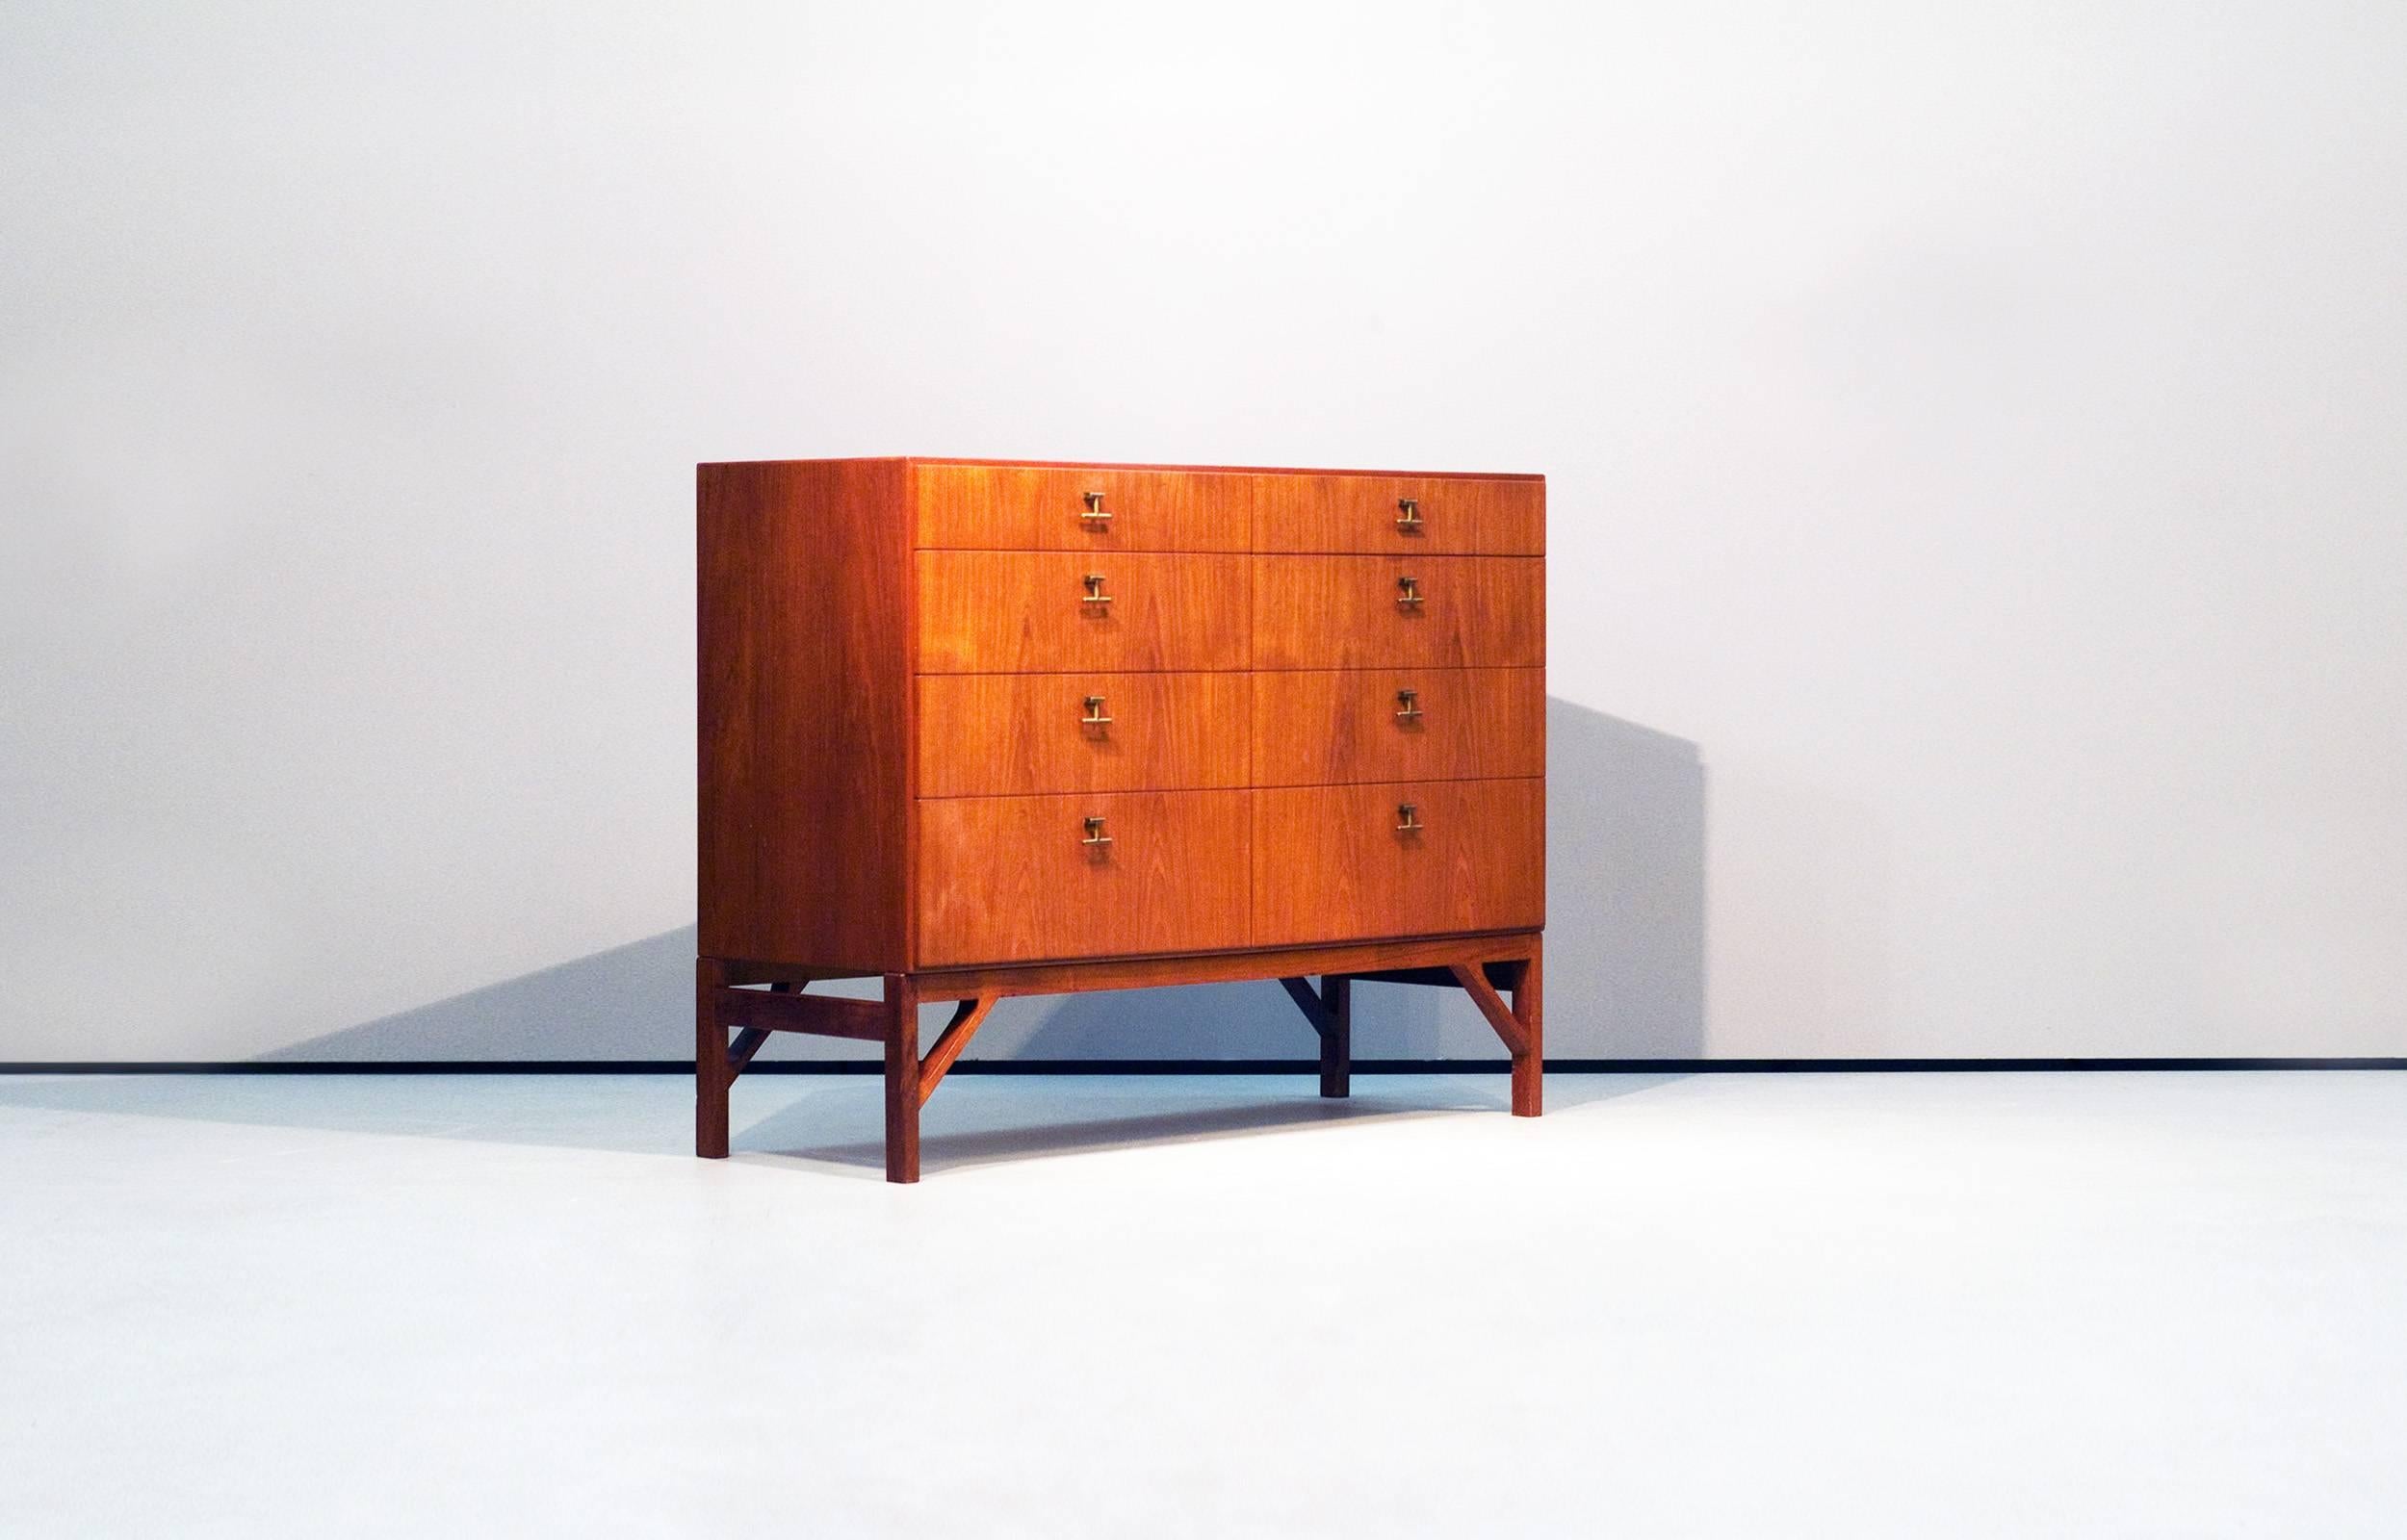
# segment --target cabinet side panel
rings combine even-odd
[[[907,967],[906,906],[911,625],[903,461],[703,465],[698,475],[698,606],[700,948],[705,955],[889,972]]]

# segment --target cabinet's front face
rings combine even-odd
[[[991,797],[1052,793],[1237,788],[1252,784],[1245,725],[1255,700],[1254,676],[1243,672],[1098,672],[992,675],[922,675],[918,681],[919,795],[924,798]]]
[[[1539,927],[1543,923],[1542,780],[1433,781],[1270,788],[1254,791],[1254,944],[1294,944]]]
[[[1312,555],[1265,555],[1254,557],[1252,648],[1255,666],[1265,670],[1389,667],[1401,664],[1428,667],[1537,666],[1543,663],[1543,557]]]
[[[1248,943],[1250,791],[1188,790],[1123,793],[933,799],[921,803],[920,916],[922,966],[1238,948]]]
[[[1258,552],[1319,553],[1543,555],[1544,498],[1542,482],[1300,473],[1257,477],[1252,550]]]
[[[1249,552],[1256,478],[1233,473],[927,465],[919,467],[915,525],[921,550],[1221,552]]]
[[[1110,471],[920,465],[917,470],[917,964],[940,967],[1539,928],[1543,923],[1543,483],[1285,473]]]
[[[947,551],[919,553],[920,674],[999,674],[1080,671],[1242,670],[1248,666],[1249,557],[1226,554]]]
[[[1542,667],[1444,668],[1401,666],[1329,670],[1263,671],[1250,677],[1253,727],[1250,756],[1251,784],[1263,787],[1348,784],[1394,781],[1539,777],[1544,774],[1545,684]]]

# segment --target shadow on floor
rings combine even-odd
[[[676,1076],[378,1075],[371,1071],[355,1075],[258,1075],[236,1073],[0,1078],[0,1108],[475,1142],[484,1143],[691,1157],[691,1084]]]
[[[0,1076],[0,1108],[196,1121],[691,1158],[691,1082],[675,1075],[378,1075]],[[1362,1076],[1350,1099],[1322,1100],[1310,1076],[1246,1075],[965,1076],[946,1081],[923,1115],[923,1165],[930,1169],[1082,1151],[1222,1138],[1370,1119],[1507,1115],[1509,1081],[1501,1074]],[[792,1159],[845,1169],[883,1171],[883,1090],[876,1075],[760,1076],[738,1082],[732,1105],[735,1153]],[[1668,1075],[1556,1075],[1547,1082],[1548,1116],[1577,1116],[1581,1109],[1686,1077]]]
[[[1547,1052],[1556,1058],[1697,1058],[1703,1054],[1705,953],[1705,776],[1695,744],[1558,699],[1548,700]],[[321,1036],[266,1056],[270,1061],[675,1060],[690,1055],[690,978],[697,933],[689,926]],[[1039,1060],[1298,1058],[1312,1052],[1310,1031],[1276,983],[1266,982],[1003,1001],[978,1036],[972,1058]],[[1454,991],[1371,984],[1357,993],[1357,1057],[1495,1060],[1501,1051],[1479,1014]],[[874,1058],[863,1045],[780,1036],[764,1053],[768,1060]],[[870,992],[873,980],[832,988],[833,992]]]
[[[971,1077],[947,1084],[929,1104],[921,1136],[923,1172],[1100,1150],[1188,1142],[1340,1124],[1469,1116],[1509,1116],[1509,1082],[1502,1074],[1361,1077],[1346,1099],[1321,1099],[1310,1086],[1267,1076],[1074,1077],[1040,1080]],[[866,1079],[798,1100],[734,1135],[735,1152],[841,1168],[883,1177],[882,1092],[877,1081]],[[1548,1084],[1550,1111],[1563,1116],[1683,1076],[1560,1076]]]
[[[1196,1100],[1191,1093],[1171,1098],[1187,1104],[1157,1112],[1062,1116],[1077,1110],[1049,1095],[1045,1100],[1046,1120],[1010,1119],[1002,1126],[943,1127],[933,1101],[921,1141],[923,1172],[1093,1151],[1187,1142],[1333,1124],[1444,1116],[1449,1109],[1384,1098],[1243,1100]],[[828,1108],[816,1099],[790,1107],[735,1135],[736,1153],[811,1162],[883,1177],[883,1133],[830,1139]],[[1124,1095],[1103,1105],[1126,1105],[1135,1098]]]

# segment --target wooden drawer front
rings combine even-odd
[[[920,673],[1080,672],[1238,669],[1248,665],[1248,556],[945,551],[918,553]],[[1101,578],[1095,603],[1088,600],[1087,578]]]
[[[923,548],[1022,550],[1242,552],[1248,549],[1255,477],[1221,473],[922,465],[918,468],[918,544]],[[1100,506],[1089,507],[1089,493],[1100,493]]]
[[[922,967],[1233,948],[1244,945],[1248,929],[1250,791],[1213,790],[1100,795],[938,799],[919,803],[919,952]],[[1088,818],[1102,819],[1098,834],[1111,843],[1088,846]]]
[[[1266,789],[1255,791],[1253,844],[1254,945],[1269,945],[1541,927],[1543,920],[1543,782],[1540,778]],[[1399,808],[1410,804],[1418,832],[1399,832]]]
[[[918,681],[919,792],[925,797],[1232,787],[1248,784],[1247,723],[1252,696],[1252,676],[1240,673],[1155,673],[1144,674],[923,675]]]
[[[1252,652],[1255,666],[1267,669],[1536,666],[1544,662],[1543,558],[1446,556],[1419,558],[1295,555],[1254,557]]]
[[[1545,684],[1542,668],[1264,672],[1254,677],[1252,752],[1255,784],[1267,786],[1499,777],[1536,777],[1544,774]]]
[[[1544,483],[1540,481],[1295,475],[1263,477],[1255,497],[1253,548],[1259,552],[1437,553],[1540,555],[1544,552]]]

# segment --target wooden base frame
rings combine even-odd
[[[872,975],[745,960],[699,958],[696,972],[696,1155],[723,1159],[730,1153],[729,1090],[772,1032],[791,1032],[881,1043],[885,1054],[887,1180],[906,1184],[919,1179],[919,1111],[1000,997],[1275,978],[1282,985],[1320,1038],[1320,1095],[1334,1098],[1350,1093],[1352,982],[1360,980],[1462,988],[1472,998],[1512,1057],[1512,1114],[1535,1117],[1542,1112],[1541,935],[1527,933],[1077,962],[967,968],[883,975],[882,999],[843,999],[803,992],[813,981]],[[923,1056],[919,1048],[920,1004],[950,1001],[953,1017]]]

